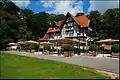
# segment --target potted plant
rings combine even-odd
[[[64,51],[64,56],[67,57],[75,55],[74,54],[74,50],[75,50],[74,46],[73,46],[69,44],[66,44],[62,46],[62,48]]]
[[[50,55],[50,51],[51,49],[49,44],[44,44],[44,54],[48,55],[49,53]]]
[[[31,53],[34,53],[35,51],[36,45],[31,44],[30,46],[29,44],[29,49]]]
[[[119,44],[115,44],[111,47],[112,53],[112,57],[119,57],[120,52],[120,48]]]
[[[95,44],[91,44],[89,47],[89,55],[92,56],[96,56],[97,52],[101,49],[100,48],[99,46]]]

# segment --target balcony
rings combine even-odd
[[[78,36],[77,33],[73,33],[75,34],[65,34],[61,36],[63,37],[77,37]],[[81,36],[83,37],[83,34],[78,35]],[[88,37],[86,36],[88,35],[84,34],[85,37]]]

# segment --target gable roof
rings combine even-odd
[[[78,22],[79,25],[82,25],[79,27],[83,28],[84,27],[88,27],[89,25],[88,26],[89,19],[84,15],[80,16],[77,16],[76,18]]]
[[[48,39],[48,35],[46,33],[43,38],[44,39]]]
[[[89,25],[89,21],[88,17],[84,15],[76,16],[76,17],[69,13],[67,14],[70,15],[73,19],[80,27],[81,28],[87,28]]]
[[[87,16],[83,15],[77,16],[76,17],[71,14],[68,12],[66,16],[66,19],[64,20],[60,20],[62,21],[55,22],[56,26],[58,26],[58,29],[54,29],[50,28],[48,29],[47,33],[51,33],[60,32],[62,28],[64,23],[65,23],[69,16],[74,20],[81,30],[81,28],[88,28],[89,24],[89,20]]]
[[[87,16],[83,15],[77,16],[76,17],[71,14],[68,12],[66,16],[66,18],[62,24],[60,28],[61,30],[63,26],[63,25],[70,16],[72,19],[73,19],[80,29],[87,28],[88,28],[89,24],[89,20],[90,21]]]

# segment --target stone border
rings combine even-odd
[[[106,71],[96,70],[97,72],[107,75],[112,79],[120,79],[120,75],[116,73],[108,72]]]

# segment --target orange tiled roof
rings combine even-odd
[[[59,32],[61,31],[59,29],[55,29],[49,28],[47,32],[48,33]]]
[[[77,16],[76,18],[79,24],[80,26],[81,24],[81,28],[86,27],[88,27],[88,23],[89,19],[88,20],[87,16],[83,15],[81,16]]]
[[[75,21],[78,25],[81,25],[80,28],[88,27],[88,23],[89,19],[86,17],[88,16],[82,15],[76,17],[72,16],[69,12],[70,15]]]

